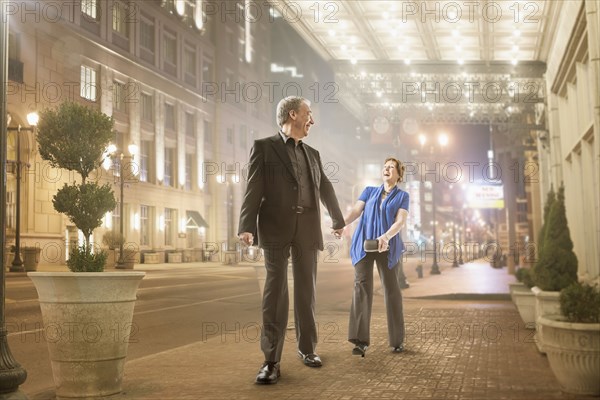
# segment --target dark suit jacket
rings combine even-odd
[[[250,154],[250,162],[248,172],[248,183],[240,214],[239,233],[246,232],[254,233],[254,243],[262,247],[284,244],[289,244],[294,237],[296,225],[296,218],[305,218],[309,216],[299,216],[296,212],[298,197],[298,182],[295,176],[293,167],[281,136],[278,133],[272,137],[256,140]],[[320,221],[320,207],[319,198],[324,205],[332,219],[334,229],[342,229],[345,224],[332,184],[325,174],[318,151],[304,143],[312,180],[317,209],[314,219],[314,227],[310,237],[303,238],[306,241],[310,240],[319,250],[323,250],[323,238]]]

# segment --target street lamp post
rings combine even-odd
[[[124,197],[125,181],[123,163],[125,156],[124,152],[118,152],[117,147],[112,143],[107,150],[108,154],[112,158],[114,166],[116,158],[119,158],[118,168],[120,192],[119,213],[119,230],[120,234],[119,247],[119,257],[114,268],[124,269],[126,264],[124,257]],[[128,147],[130,155],[130,159],[133,160],[138,149],[137,145],[131,143]],[[130,173],[131,169],[129,169]]]
[[[38,114],[34,112],[27,114],[27,119],[30,127],[22,127],[20,124],[16,127],[7,127],[7,131],[12,131],[16,132],[16,159],[15,163],[16,173],[16,189],[15,238],[15,255],[10,268],[10,272],[20,272],[24,271],[23,261],[21,260],[20,253],[20,232],[21,190],[22,168],[24,164],[21,160],[21,131],[27,131],[34,132],[35,129],[39,120]],[[8,125],[11,120],[11,116],[7,115]]]
[[[457,232],[456,209],[456,194],[451,191],[455,191],[456,191],[455,187],[452,183],[449,187],[451,192],[452,214],[451,220],[452,228],[453,252],[453,258],[452,267],[454,268],[459,267],[459,264],[457,250],[458,245],[458,253],[460,253],[460,245],[457,241]]]
[[[454,243],[453,256],[453,260],[452,267],[457,268],[455,267],[459,267],[457,251],[456,246],[457,248],[457,245],[456,224],[455,220],[452,221],[453,239]]]
[[[441,274],[438,263],[437,250],[437,229],[436,204],[436,200],[435,191],[436,185],[432,184],[431,188],[432,194],[432,205],[433,227],[433,262],[431,267],[430,274],[435,275]]]
[[[461,226],[459,232],[459,244],[460,242],[459,249],[460,249],[459,254],[459,259],[458,261],[460,265],[464,265],[463,254],[463,243],[467,242],[466,238],[465,223],[465,217],[464,213],[466,205],[463,205],[461,209]],[[464,242],[463,239],[463,234],[464,236]]]
[[[434,275],[441,274],[438,263],[437,250],[438,250],[437,239],[437,231],[436,208],[437,208],[436,201],[436,186],[433,181],[431,181],[432,201],[433,230],[433,262],[431,267],[430,274]],[[448,143],[448,137],[445,133],[441,133],[438,137],[438,143],[442,150]],[[421,147],[422,152],[425,145],[427,141],[427,137],[423,134],[419,135],[419,140]],[[434,147],[430,145],[429,149],[429,153],[432,157],[434,152]]]
[[[227,245],[227,250],[230,251],[234,250],[232,240],[234,230],[233,203],[233,187],[230,181],[228,180],[226,181],[227,197],[227,205],[228,219],[227,230],[228,234]]]
[[[7,1],[0,0],[0,111],[0,156],[0,178],[2,182],[0,186],[0,200],[3,210],[0,214],[0,260],[4,261],[5,246],[6,208],[6,159],[7,139],[4,133],[7,127],[7,116],[5,112],[7,103],[6,98],[8,78],[8,24]],[[19,386],[24,383],[27,377],[27,372],[13,357],[8,344],[5,320],[5,270],[3,265],[0,272],[0,392],[4,396],[17,398]]]

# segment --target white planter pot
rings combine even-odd
[[[524,323],[527,329],[535,329],[535,296],[531,290],[526,291],[517,291],[513,292],[515,300],[515,304]]]
[[[137,288],[146,272],[87,272],[83,273],[61,272],[32,272],[27,274],[33,282],[37,290],[44,323],[57,397],[93,397],[110,395],[121,392],[125,360],[132,324],[132,320]]]
[[[516,302],[515,297],[513,293],[516,292],[527,292],[531,290],[526,286],[526,285],[521,282],[511,282],[513,283],[509,283],[509,291],[511,296],[511,300],[516,304]]]
[[[540,317],[539,323],[543,326],[544,336],[544,345],[550,366],[563,391],[571,393],[596,396],[600,395],[600,323],[570,323],[564,321],[564,317],[555,315]]]
[[[544,347],[543,328],[539,323],[540,318],[547,315],[560,315],[560,304],[559,299],[560,295],[560,291],[544,291],[534,286],[531,290],[535,296],[535,309],[536,333],[534,337],[534,341],[538,349],[541,353],[545,353]]]

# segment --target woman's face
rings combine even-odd
[[[394,185],[398,182],[399,176],[399,172],[397,168],[396,163],[390,160],[391,161],[387,161],[383,167],[382,172],[382,177],[384,182],[390,184],[390,185]]]

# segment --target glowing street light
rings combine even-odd
[[[125,156],[124,152],[119,152],[117,146],[111,143],[107,148],[106,152],[109,158],[110,157],[109,161],[112,160],[112,165],[118,165],[118,172],[120,187],[119,218],[119,229],[121,240],[119,240],[119,258],[115,267],[118,268],[125,268],[124,249],[124,188],[125,178],[123,175],[124,170],[123,165],[123,160]],[[128,145],[128,150],[132,161],[138,152],[138,146],[132,143]],[[130,169],[131,174],[136,172],[130,168]],[[108,164],[104,164],[105,169]]]
[[[36,112],[32,112],[27,115],[27,120],[30,127],[23,127],[19,125],[16,127],[7,127],[7,131],[16,131],[16,159],[15,163],[16,171],[16,207],[15,240],[15,255],[10,267],[10,271],[24,271],[23,262],[20,257],[20,237],[21,191],[21,178],[22,169],[25,164],[21,160],[21,132],[24,131],[35,132],[35,130],[39,120],[39,116]],[[10,113],[7,117],[8,121],[6,125],[10,124],[11,118]]]
[[[437,251],[438,247],[437,240],[437,223],[432,224],[433,228],[433,261],[430,272],[431,275],[441,274],[438,263],[438,258]],[[432,215],[433,221],[437,222],[436,217],[437,206],[436,203],[436,193],[435,186],[433,181],[431,181],[432,205]],[[441,151],[439,152],[443,153],[443,148],[447,145],[449,140],[447,134],[441,133],[438,137],[438,144],[440,145]],[[419,139],[422,151],[428,140],[426,134],[420,134]],[[430,146],[429,151],[430,155],[434,153],[434,146]]]

